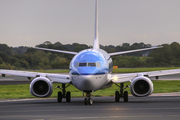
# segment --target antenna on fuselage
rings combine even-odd
[[[98,23],[98,0],[94,1],[96,2],[95,9],[95,31],[94,42],[93,49],[99,49],[99,30],[98,26],[99,28]]]

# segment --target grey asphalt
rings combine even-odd
[[[66,103],[63,99],[63,103],[57,103],[55,99],[26,99],[4,100],[0,100],[0,120],[86,120],[142,120],[180,120],[180,93],[176,96],[156,96],[152,96],[140,98],[135,97],[131,96],[129,98],[129,102],[127,103],[122,102],[116,103],[114,101],[114,97],[93,97],[94,101],[94,105],[84,105],[83,100],[85,98],[72,98],[72,103]]]
[[[14,100],[10,99],[4,100],[0,100],[0,120],[58,120],[60,119],[65,120],[85,120],[83,119],[92,120],[99,120],[103,119],[108,120],[114,119],[115,120],[127,120],[131,119],[136,120],[153,120],[151,119],[158,120],[180,120],[180,93],[164,93],[162,94],[154,94],[151,96],[142,98],[130,96],[128,103],[121,102],[117,103],[114,102],[114,97],[93,97],[94,103],[92,106],[83,104],[84,98],[72,98],[72,103],[66,103],[63,99],[63,103],[57,103],[57,99],[16,99]],[[24,77],[7,76],[6,78],[0,77],[0,84],[27,84],[31,82]],[[168,76],[172,80],[176,80],[180,79],[180,74],[176,75]],[[167,75],[165,79],[159,78],[162,80],[167,80]]]
[[[14,76],[10,76],[2,77],[0,75],[0,85],[9,85],[22,84],[30,84],[31,81],[28,80],[27,77]]]

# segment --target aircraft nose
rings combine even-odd
[[[86,90],[84,91],[94,90],[98,89],[102,84],[103,83],[99,84],[101,82],[97,80],[96,76],[88,75],[84,75],[80,77],[82,78],[81,79],[79,84],[82,91]]]
[[[92,82],[89,78],[84,78],[83,81],[82,85],[83,83],[83,89],[86,90],[92,90],[93,88],[93,83],[92,85],[93,80]]]

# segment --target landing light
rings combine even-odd
[[[114,76],[113,79],[116,80],[119,78],[116,76]]]

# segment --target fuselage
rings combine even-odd
[[[112,60],[108,53],[101,49],[87,49],[80,52],[76,55],[73,58],[70,64],[70,75],[72,80],[72,84],[77,88],[82,91],[93,91],[105,88],[108,84],[110,81],[109,77],[112,72],[113,68],[113,65]]]

